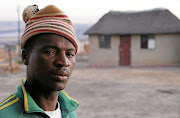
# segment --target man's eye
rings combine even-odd
[[[70,52],[67,52],[66,55],[71,58],[74,57],[75,54]]]
[[[45,53],[51,56],[54,56],[56,53],[56,51],[45,51]]]

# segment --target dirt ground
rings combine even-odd
[[[123,67],[109,68],[90,68],[92,69],[84,68],[80,68],[76,67],[65,90],[70,96],[78,101],[80,105],[76,111],[78,118],[180,118],[180,67],[176,67],[172,68],[168,67],[164,68],[128,68]],[[9,95],[13,92],[15,92],[17,87],[20,83],[21,78],[25,78],[25,71],[19,71],[12,75],[8,74],[0,74],[0,101]]]

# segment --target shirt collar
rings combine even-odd
[[[35,102],[33,99],[26,90],[24,85],[26,80],[27,79],[22,79],[21,84],[22,85],[18,86],[18,90],[16,94],[23,103],[24,105],[24,109],[27,113],[36,112],[44,112],[44,110],[39,107]],[[75,110],[79,105],[79,103],[75,100],[70,98],[67,93],[63,90],[59,92],[58,102],[60,103],[61,110],[67,112],[71,112]]]

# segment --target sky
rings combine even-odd
[[[169,10],[175,15],[179,18],[180,18],[180,0],[1,0],[4,2],[1,2],[0,7],[0,15],[1,13],[0,21],[8,21],[17,20],[18,16],[22,21],[22,13],[25,7],[29,5],[34,5],[34,4],[38,5],[39,9],[41,9],[46,6],[50,4],[56,5],[59,8],[67,14],[70,18],[73,23],[77,23],[86,24],[84,23],[92,24],[97,22],[103,15],[107,13],[111,10],[120,11],[137,11],[148,10],[156,8],[165,8]],[[19,16],[18,13],[18,5],[19,7]]]

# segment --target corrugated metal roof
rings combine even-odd
[[[94,25],[88,30],[84,33],[87,34],[144,34],[155,33],[153,34],[160,33],[180,33],[180,20],[168,10],[166,9],[154,9],[152,10],[143,11],[137,12],[125,12],[115,11],[111,11],[106,14]]]

